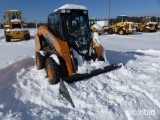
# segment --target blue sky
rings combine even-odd
[[[12,10],[10,9],[18,10],[22,11],[22,17],[27,18],[28,21],[31,22],[35,20],[36,20],[39,22],[46,22],[48,14],[52,12],[57,8],[58,8],[63,5],[68,3],[69,4],[79,4],[88,7],[89,13],[89,17],[103,18],[107,18],[108,16],[108,0],[0,0],[0,20],[2,20],[3,15],[6,10]],[[122,14],[126,14],[130,16],[151,16],[155,15],[159,17],[160,17],[160,0],[110,0],[110,14],[111,18],[115,18],[117,16]]]

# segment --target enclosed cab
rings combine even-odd
[[[153,22],[151,21],[151,17],[145,17],[141,19],[143,20],[142,21],[138,23],[135,24],[137,31],[144,32],[156,32],[156,31],[158,28],[158,23],[157,22]]]
[[[28,29],[24,29],[23,26],[23,21],[21,16],[21,12],[18,10],[9,10],[7,11],[6,11],[4,16],[3,23],[5,30],[5,32],[6,42],[10,42],[12,38],[13,39],[21,39],[23,38],[27,40],[31,38],[30,37],[29,30]]]
[[[120,34],[118,35],[132,34],[134,31],[135,33],[136,28],[135,30],[134,23],[133,22],[129,22],[129,17],[126,15],[120,15],[122,16],[118,16],[116,20],[116,23],[113,25],[108,29],[108,33],[111,34],[114,32]]]
[[[49,31],[51,31],[55,36],[63,41],[66,41],[69,45],[69,46],[74,48],[74,49],[78,51],[79,54],[88,54],[89,45],[91,40],[90,35],[89,23],[88,18],[88,10],[84,8],[82,9],[77,9],[73,7],[70,9],[65,7],[65,9],[61,8],[60,8],[52,13],[48,15],[48,27]]]

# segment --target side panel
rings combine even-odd
[[[69,76],[73,74],[74,73],[76,72],[73,70],[71,59],[71,56],[69,48],[67,42],[61,40],[57,38],[50,32],[46,26],[40,26],[38,29],[37,34],[38,36],[42,35],[46,38],[45,39],[49,40],[47,41],[54,46],[54,48],[65,61],[66,63],[69,75]],[[36,50],[40,49],[39,47],[39,43],[37,42]],[[38,38],[37,41],[39,41]],[[35,40],[36,42],[36,37]]]
[[[38,52],[39,51],[41,47],[40,48],[40,44],[39,35],[38,37],[37,33],[34,34],[35,44],[35,51]]]
[[[98,43],[95,38],[92,42],[94,43],[92,43],[95,49],[98,59],[99,60],[100,60],[100,56],[102,56],[102,49],[103,49],[101,45],[99,44]]]

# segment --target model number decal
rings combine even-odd
[[[48,32],[46,32],[46,37],[50,42],[54,44],[54,39],[52,38]]]

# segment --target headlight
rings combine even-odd
[[[65,9],[63,9],[62,8],[61,13],[65,13]]]
[[[87,10],[84,10],[83,13],[86,14],[87,14]]]
[[[68,8],[68,10],[66,10],[66,13],[70,13],[71,12]]]
[[[70,13],[72,11],[68,9],[63,9],[62,8],[61,13]]]

